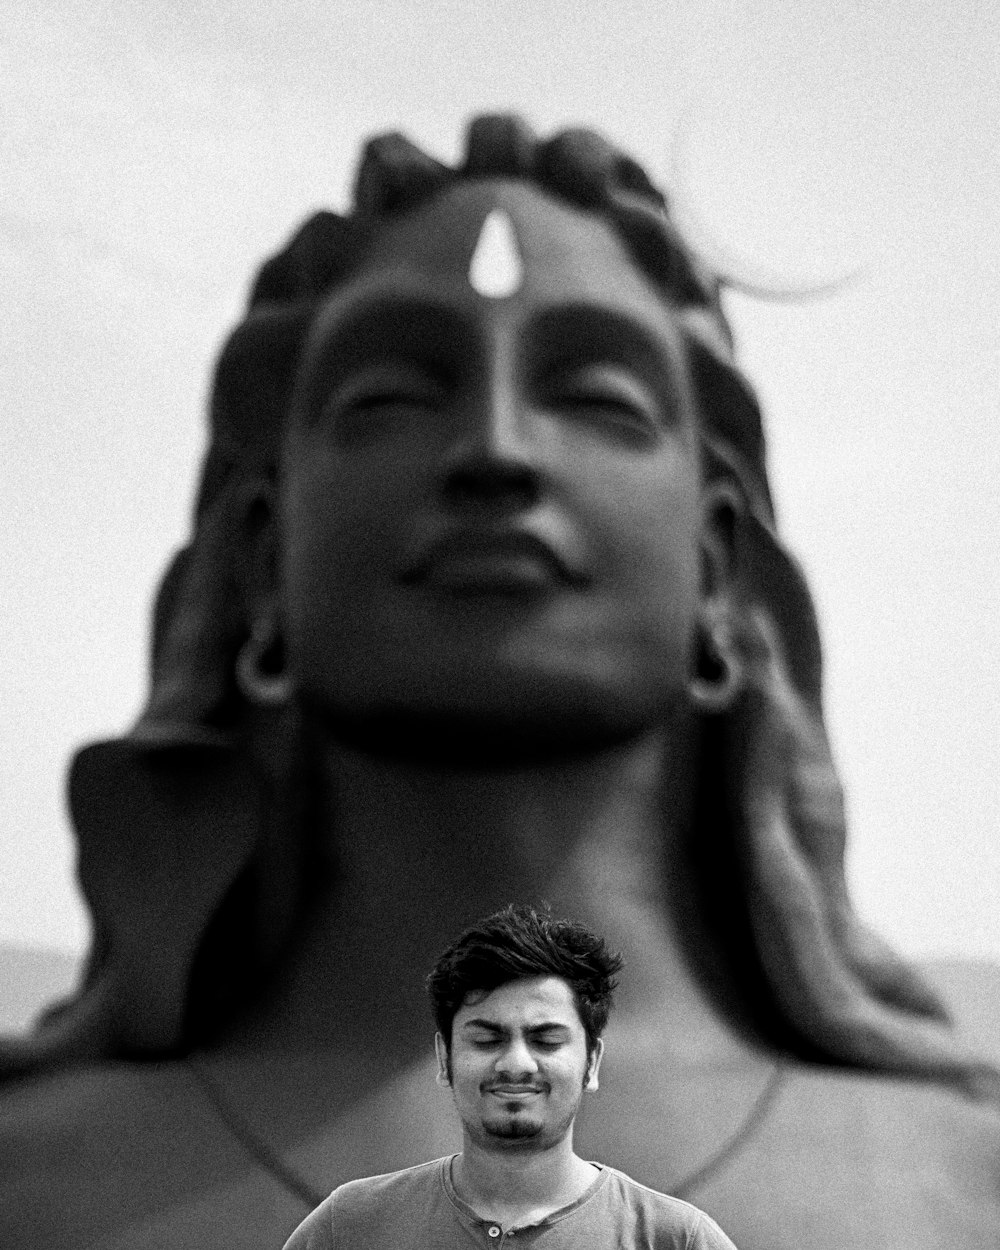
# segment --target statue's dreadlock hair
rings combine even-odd
[[[747,993],[745,1007],[776,1046],[821,1061],[952,1082],[973,1093],[996,1092],[995,1073],[960,1052],[935,997],[918,975],[857,920],[845,885],[843,801],[822,718],[820,645],[812,603],[801,572],[778,539],[766,471],[761,416],[754,392],[738,368],[719,296],[723,281],[694,256],[672,225],[668,203],[636,162],[593,131],[569,130],[542,141],[514,116],[483,116],[470,123],[464,160],[455,168],[440,163],[397,133],[375,138],[365,146],[350,213],[319,212],[259,271],[245,315],[221,353],[212,396],[210,442],[198,493],[193,536],[164,574],[155,608],[151,694],[146,710],[126,739],[85,748],[75,761],[69,790],[80,841],[80,876],[97,932],[87,981],[79,997],[51,1013],[33,1041],[7,1050],[9,1070],[97,1055],[171,1052],[205,1036],[278,960],[302,907],[310,853],[310,816],[298,797],[308,793],[309,750],[293,709],[278,715],[247,706],[234,681],[234,663],[251,630],[246,520],[256,493],[274,484],[297,365],[310,326],[323,300],[360,265],[381,226],[465,179],[518,179],[608,222],[670,309],[682,334],[696,407],[706,480],[724,480],[736,498],[737,618],[732,627],[747,679],[733,710],[706,719],[697,831],[705,913]],[[123,820],[121,794],[133,794],[141,819]]]

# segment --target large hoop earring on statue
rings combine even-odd
[[[271,618],[254,622],[250,635],[238,653],[235,670],[237,684],[242,694],[252,703],[266,707],[277,707],[286,703],[291,696],[292,684],[284,663],[283,644],[276,622]]]
[[[718,714],[729,710],[743,683],[743,665],[737,651],[732,630],[728,621],[720,619],[710,623],[704,622],[699,630],[696,674],[689,680],[688,689],[692,703],[700,711],[707,714]]]

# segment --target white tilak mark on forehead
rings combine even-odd
[[[480,294],[489,298],[502,298],[514,294],[523,283],[524,269],[513,221],[505,211],[496,208],[486,216],[470,261],[469,284]]]

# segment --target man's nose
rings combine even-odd
[[[532,1051],[523,1038],[512,1038],[498,1055],[495,1065],[497,1072],[513,1077],[533,1074],[538,1071],[538,1063]]]
[[[448,503],[455,507],[481,506],[518,509],[531,507],[538,499],[541,482],[530,410],[509,371],[499,369],[474,396],[470,396],[445,467],[444,493]]]

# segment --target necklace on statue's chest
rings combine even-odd
[[[259,1169],[274,1179],[311,1210],[323,1202],[332,1186],[323,1189],[306,1176],[269,1142],[266,1135],[254,1128],[248,1115],[236,1107],[219,1080],[192,1056],[181,1060],[199,1094],[212,1108],[228,1134],[241,1145]],[[778,1058],[772,1064],[759,1090],[733,1128],[714,1144],[710,1152],[660,1188],[676,1197],[685,1198],[704,1185],[724,1167],[736,1158],[761,1129],[774,1105],[786,1075],[786,1064]]]

